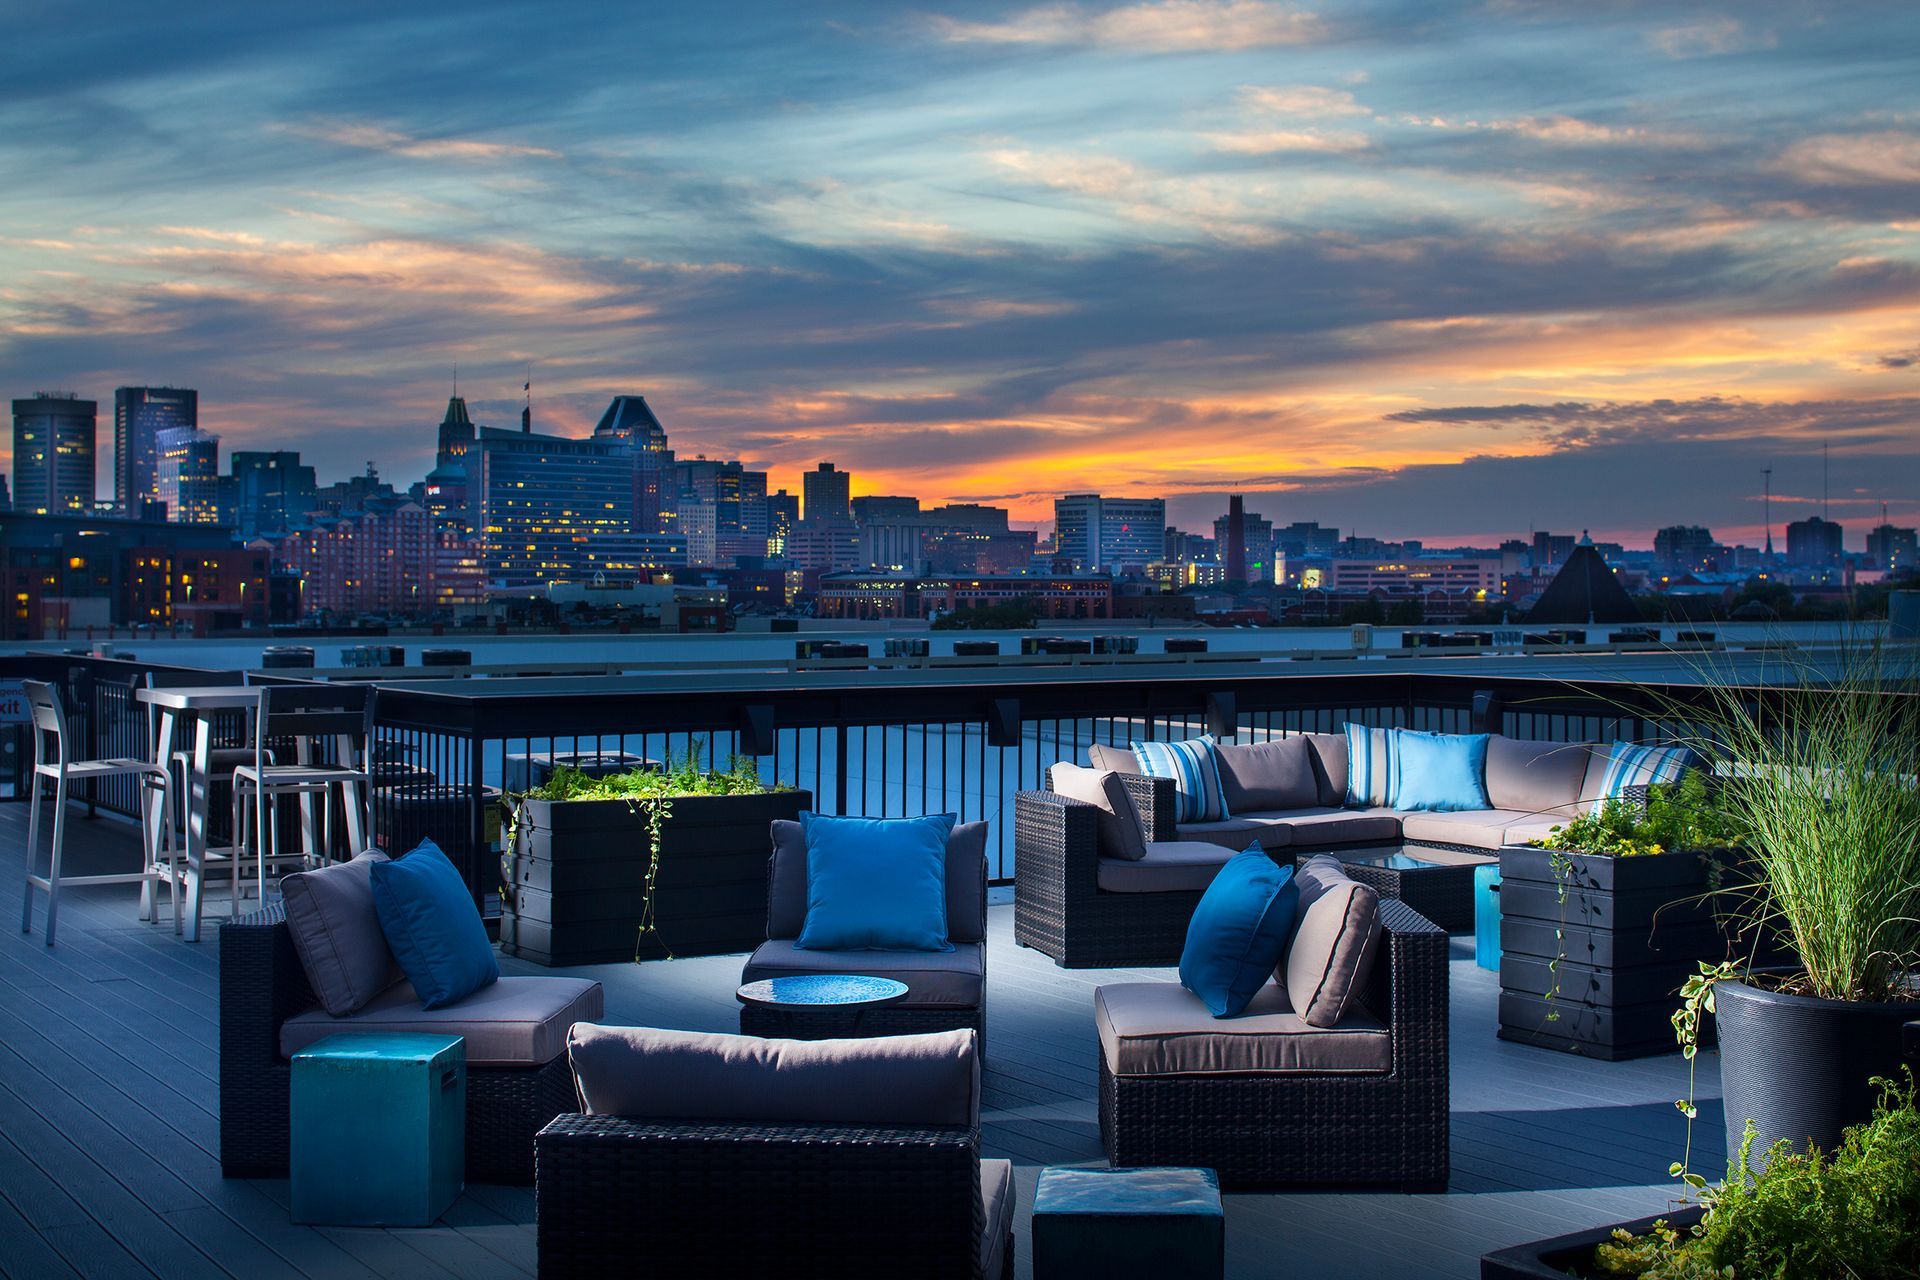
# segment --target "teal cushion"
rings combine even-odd
[[[1344,725],[1348,755],[1347,788],[1344,803],[1347,807],[1384,807],[1392,804],[1398,780],[1397,730],[1371,727],[1349,722]]]
[[[377,917],[388,945],[425,1008],[432,1009],[451,1004],[499,979],[498,963],[483,922],[463,877],[437,845],[428,839],[401,859],[373,863],[369,873]]]
[[[1176,823],[1186,823],[1222,821],[1230,817],[1214,751],[1215,740],[1211,734],[1194,739],[1174,742],[1132,742],[1131,747],[1143,776],[1172,779],[1176,790]]]
[[[1217,1018],[1240,1015],[1276,969],[1291,933],[1300,893],[1291,866],[1281,867],[1256,845],[1231,859],[1217,874],[1192,915],[1179,968],[1180,980]]]
[[[900,819],[838,818],[804,811],[800,818],[807,855],[808,896],[806,917],[796,947],[813,950],[892,950],[942,952],[954,950],[948,936],[946,893],[947,842],[957,820],[953,814]]]
[[[1677,783],[1689,769],[1702,767],[1704,762],[1698,754],[1686,747],[1657,747],[1617,741],[1610,746],[1599,795],[1592,801],[1591,812],[1599,817],[1607,800],[1622,796],[1628,788]]]
[[[1461,811],[1493,808],[1486,793],[1485,774],[1489,736],[1485,734],[1444,734],[1395,729],[1397,762],[1396,787],[1390,804],[1400,811]]]

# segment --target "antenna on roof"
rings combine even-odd
[[[1829,501],[1830,489],[1829,485],[1830,473],[1829,446],[1828,442],[1823,442],[1823,507],[1822,516],[1823,520],[1830,518]]]
[[[531,397],[530,390],[531,386],[530,363],[526,367],[525,381],[523,383],[523,391],[525,395],[525,401],[521,418],[522,433],[531,433]]]
[[[1764,506],[1766,531],[1765,532],[1765,555],[1770,558],[1774,553],[1771,535],[1770,495],[1772,467],[1770,461],[1767,466],[1763,468],[1763,475],[1765,488]]]

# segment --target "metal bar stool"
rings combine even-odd
[[[331,799],[337,787],[349,856],[368,848],[372,830],[372,780],[370,768],[374,691],[367,685],[301,684],[263,686],[254,726],[253,760],[233,769],[233,890],[236,913],[240,894],[239,871],[250,849],[255,857],[260,894],[264,902],[268,865],[317,865],[326,859],[332,843],[330,830],[322,837],[322,821],[331,827]],[[274,814],[282,796],[295,797],[300,803],[302,849],[294,853],[281,853]],[[252,809],[252,840],[248,840],[247,810]]]
[[[160,820],[151,810],[158,803],[161,815],[171,812],[171,784],[166,766],[147,760],[124,758],[72,761],[64,703],[56,687],[39,681],[23,681],[34,724],[34,764],[29,806],[23,932],[31,932],[35,888],[46,891],[46,945],[54,945],[59,895],[62,884],[90,885],[140,883],[143,887],[143,916],[148,915],[155,881],[165,879],[169,886],[176,934],[184,924],[179,902],[183,875],[169,822]],[[140,872],[67,876],[62,875],[69,783],[130,776],[140,780],[144,867]],[[53,780],[55,793],[48,872],[44,877],[35,873],[44,778]]]

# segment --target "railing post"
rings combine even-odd
[[[1490,690],[1481,690],[1474,693],[1472,703],[1470,732],[1477,734],[1499,733],[1503,725],[1504,713],[1503,699],[1497,692]]]
[[[848,761],[847,726],[843,723],[836,725],[834,731],[835,753],[835,784],[836,814],[846,816],[848,788],[847,783]]]

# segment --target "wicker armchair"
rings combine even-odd
[[[1292,1187],[1385,1186],[1409,1192],[1445,1190],[1449,1177],[1448,936],[1401,901],[1381,900],[1382,947],[1362,999],[1370,1012],[1389,1028],[1392,1070],[1368,1074],[1215,1074],[1116,1077],[1100,1052],[1099,1115],[1103,1143],[1113,1166],[1199,1166],[1216,1168],[1223,1186],[1238,1190]]]
[[[1064,968],[1155,966],[1177,963],[1200,892],[1120,893],[1104,891],[1098,887],[1096,808],[1047,791],[1021,791],[1015,801],[1015,940],[1049,955]],[[1122,774],[1149,841],[1175,841],[1173,781]]]
[[[222,1171],[226,1177],[285,1177],[288,1171],[291,1065],[280,1053],[281,1024],[318,1004],[292,941],[282,906],[229,920],[220,930],[220,1134]],[[529,1185],[534,1181],[534,1137],[547,1121],[576,1105],[572,1076],[564,1052],[543,1065],[529,1068],[468,1067],[466,1152],[469,1181]]]

